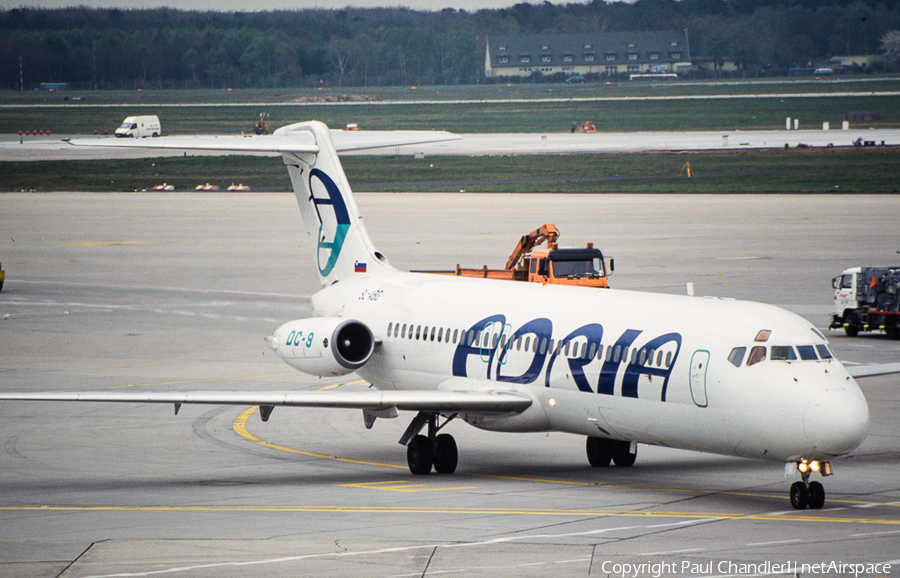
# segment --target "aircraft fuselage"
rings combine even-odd
[[[777,461],[821,460],[847,453],[865,439],[869,411],[860,389],[838,360],[832,357],[821,334],[804,319],[776,307],[756,303],[614,290],[599,290],[405,273],[364,275],[330,286],[312,298],[317,315],[357,319],[367,325],[380,343],[368,363],[357,372],[380,389],[471,389],[473,381],[485,389],[501,387],[530,394],[537,402],[522,414],[462,416],[473,426],[494,431],[555,431]],[[765,359],[748,365],[753,348],[765,348]],[[788,348],[795,359],[780,359]]]

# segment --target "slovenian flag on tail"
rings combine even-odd
[[[367,269],[367,265],[363,262],[355,261],[354,268],[355,273],[365,273]]]

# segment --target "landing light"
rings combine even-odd
[[[556,405],[556,401],[555,398],[551,398],[553,397],[549,398],[548,402],[550,406],[554,406]]]
[[[819,461],[814,460],[809,462],[803,461],[798,464],[798,471],[802,473],[813,472],[820,472],[822,466]]]

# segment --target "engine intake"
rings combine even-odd
[[[289,322],[281,326],[268,339],[271,347],[286,363],[305,373],[320,376],[331,376],[348,374],[362,367],[370,358],[374,350],[375,340],[372,332],[364,323],[350,319],[331,317],[302,319]]]

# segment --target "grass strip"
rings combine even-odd
[[[702,153],[677,153],[671,152],[593,155],[505,156],[361,157],[346,157],[341,161],[353,189],[359,191],[415,192],[443,192],[464,190],[468,192],[652,193],[900,193],[900,147],[804,149]],[[223,189],[233,183],[242,183],[256,190],[290,191],[291,185],[280,157],[236,156],[169,157],[149,159],[69,161],[0,162],[0,191],[144,191],[164,182],[184,191],[209,182]],[[689,163],[692,177],[686,176]]]
[[[783,130],[787,117],[800,119],[800,128],[818,130],[826,120],[835,128],[841,127],[841,115],[848,113],[874,113],[879,120],[863,123],[851,122],[852,129],[900,127],[900,111],[896,96],[843,96],[784,98],[650,100],[515,102],[418,103],[414,104],[361,104],[349,106],[302,105],[264,107],[258,104],[234,106],[196,106],[162,107],[151,105],[127,107],[113,106],[27,107],[0,107],[0,133],[16,134],[20,131],[49,130],[55,135],[81,135],[114,131],[128,115],[159,115],[164,134],[229,134],[250,133],[261,112],[266,112],[272,129],[308,119],[321,120],[334,129],[354,123],[366,130],[447,130],[459,133],[568,133],[572,122],[581,123],[590,119],[601,132]]]

